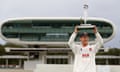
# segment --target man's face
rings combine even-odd
[[[83,36],[79,38],[81,39],[80,40],[82,44],[88,44],[89,38],[89,36]]]

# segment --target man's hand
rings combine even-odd
[[[98,27],[94,26],[94,31],[93,29],[94,33],[97,33],[97,28]]]
[[[74,31],[76,33],[78,33],[78,29],[76,25]]]

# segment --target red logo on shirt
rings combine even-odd
[[[82,57],[89,57],[89,54],[82,54]]]
[[[92,48],[89,48],[89,51],[92,51]]]

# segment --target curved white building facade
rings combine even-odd
[[[66,45],[69,38],[74,29],[75,25],[78,25],[83,23],[83,19],[81,19],[78,17],[26,17],[22,18],[11,18],[3,21],[0,25],[0,37],[1,37],[6,41],[11,43],[20,44],[34,45],[34,44],[38,45],[42,45],[46,44],[47,45]],[[104,38],[104,42],[108,42],[110,40],[115,36],[115,27],[113,23],[109,20],[101,18],[97,18],[91,17],[89,18],[88,19],[88,23],[92,24],[97,26],[99,31],[103,37]],[[86,32],[90,33],[91,39],[92,37],[91,41],[92,43],[94,36],[92,34],[89,30],[82,30],[84,31],[88,31]]]

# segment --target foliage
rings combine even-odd
[[[112,48],[107,51],[109,52],[100,52],[96,54],[98,55],[111,55],[120,56],[120,49],[116,48]]]
[[[8,43],[4,45],[0,45],[0,55],[10,54],[15,55],[17,53],[6,53],[5,50],[6,47],[19,48],[23,48],[23,46],[11,44],[12,43]],[[20,54],[19,52],[18,54]]]
[[[0,45],[0,55],[4,55],[5,54],[5,50],[3,45]]]

